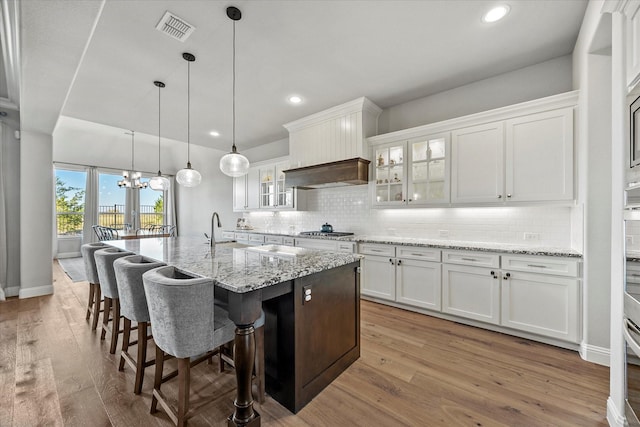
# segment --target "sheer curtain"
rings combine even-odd
[[[98,171],[96,167],[87,167],[86,172],[85,199],[83,230],[83,244],[97,242],[97,238],[91,226],[98,224],[99,181]]]
[[[176,197],[175,191],[177,184],[175,177],[171,177],[169,190],[165,191],[166,215],[166,219],[165,223],[168,225],[173,225],[177,226],[177,220],[176,207],[175,203]],[[176,236],[179,235],[179,230],[176,229]]]
[[[5,172],[6,168],[4,167],[5,155],[5,145],[7,141],[5,137],[5,127],[0,121],[0,301],[5,300],[5,294],[4,289],[8,286],[7,281],[7,256],[8,252],[7,237],[7,228],[5,198]]]

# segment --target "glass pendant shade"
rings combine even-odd
[[[160,173],[156,176],[155,176],[149,180],[149,186],[152,190],[159,191],[167,191],[170,187],[170,181],[166,178],[160,175]]]
[[[189,161],[186,168],[182,169],[177,173],[176,178],[177,182],[181,185],[187,187],[194,187],[200,184],[202,179],[201,174],[196,170],[191,167],[191,163]]]
[[[247,174],[250,166],[249,160],[244,156],[236,152],[235,146],[234,146],[231,153],[229,153],[223,156],[220,161],[220,168],[223,173],[231,177],[238,177]]]

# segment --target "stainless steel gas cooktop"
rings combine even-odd
[[[348,232],[332,232],[312,231],[303,231],[305,232],[300,232],[299,235],[304,236],[325,236],[338,237],[349,236],[354,235],[354,233]]]

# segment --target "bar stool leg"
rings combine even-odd
[[[130,341],[131,321],[125,317],[124,322],[123,341],[121,349],[121,353],[118,370],[123,372],[125,361],[124,355],[128,350]]]
[[[110,354],[115,354],[117,347],[118,338],[120,329],[120,306],[119,299],[114,299],[113,302],[114,311],[113,316],[112,330],[110,348]]]
[[[136,395],[141,393],[144,377],[144,373],[146,365],[147,337],[147,322],[138,322],[138,327],[137,331],[138,335],[136,369],[134,391]],[[125,323],[127,320],[125,317]]]
[[[102,325],[101,336],[101,340],[104,340],[106,335],[107,327],[109,319],[111,313],[112,299],[108,297],[104,297],[104,308]]]
[[[178,395],[178,427],[182,427],[186,426],[186,421],[185,416],[189,409],[190,376],[190,358],[180,358],[178,361],[178,388],[179,386]]]
[[[96,285],[92,283],[89,283],[89,294],[88,303],[87,307],[86,320],[89,320],[92,312],[92,308],[94,303],[94,298],[95,289]]]
[[[98,321],[98,317],[100,313],[101,301],[101,290],[100,285],[96,284],[94,292],[94,306],[93,317],[92,321],[91,330],[95,331],[97,329]]]
[[[164,360],[164,352],[156,345],[155,371],[154,382],[154,390],[152,395],[152,399],[150,411],[151,414],[157,412],[157,407],[158,401],[156,395],[156,389],[159,393],[161,387],[162,381],[163,370]]]

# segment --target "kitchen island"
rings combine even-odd
[[[298,411],[360,356],[360,332],[359,271],[360,259],[358,255],[296,248],[274,246],[254,248],[234,243],[219,243],[212,248],[199,238],[176,237],[151,239],[106,241],[107,244],[164,262],[188,274],[212,278],[221,295],[228,300],[229,317],[236,324],[235,353],[237,388],[234,413],[229,418],[229,426],[260,425],[260,416],[253,408],[251,393],[251,375],[255,351],[254,321],[265,311],[265,358],[267,391],[271,396],[293,412]]]

